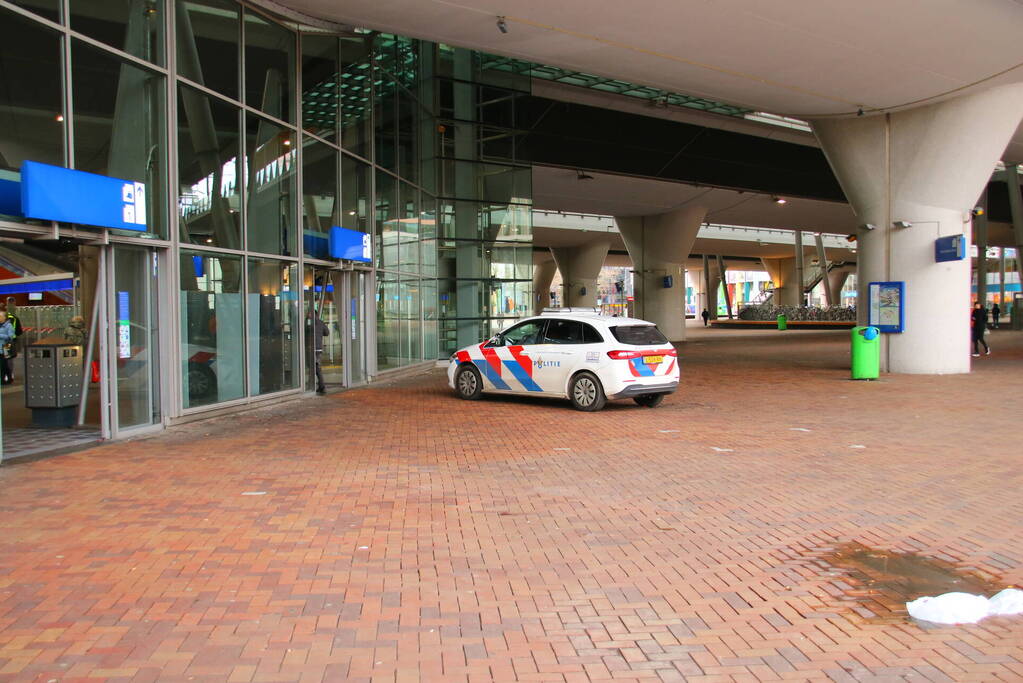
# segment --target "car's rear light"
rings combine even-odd
[[[676,349],[675,348],[671,348],[669,349],[664,351],[662,355],[673,357],[677,357],[678,354]]]
[[[637,358],[641,356],[642,352],[637,351],[617,350],[613,350],[606,353],[610,358],[616,360],[625,360]]]

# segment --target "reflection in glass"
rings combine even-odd
[[[338,79],[339,105],[339,124],[341,131],[341,144],[345,149],[363,158],[369,158],[372,131],[371,104],[372,69],[369,56],[371,52],[368,42],[371,34],[365,34],[361,36],[345,37],[340,38],[342,68]]]
[[[129,64],[76,40],[72,46],[72,70],[74,86],[74,153],[76,169],[145,183],[147,204],[146,226],[149,234],[165,237],[166,147],[164,139],[164,77]]]
[[[250,258],[248,273],[248,335],[249,364],[248,372],[252,394],[264,394],[297,387],[299,382],[298,351],[299,331],[296,326],[298,319],[297,264],[267,259]]]
[[[183,407],[188,408],[236,399],[245,396],[245,349],[243,341],[243,306],[241,290],[241,261],[240,257],[182,250],[180,260],[182,373]]]
[[[437,281],[424,279],[421,283],[421,295],[423,314],[422,322],[423,330],[423,358],[427,360],[439,358],[438,341],[438,317],[439,319]]]
[[[164,27],[163,4],[149,0],[71,0],[70,5],[70,28],[111,46],[145,60],[159,64],[163,64],[163,33]]]
[[[397,172],[404,179],[414,183],[418,180],[418,165],[416,155],[416,138],[419,131],[417,117],[419,106],[406,91],[399,88],[397,95],[397,124],[396,151],[398,158]]]
[[[55,22],[60,22],[60,10],[61,0],[12,0],[13,5],[26,9]],[[0,23],[6,19],[5,15],[0,14]]]
[[[302,110],[303,128],[307,131],[328,140],[333,141],[337,125],[339,72],[338,65],[338,39],[334,36],[324,36],[316,34],[302,34]]]
[[[3,85],[0,89],[0,179],[18,180],[21,163],[27,159],[55,165],[64,165],[64,120],[61,87],[61,43],[57,35],[5,9],[0,9],[0,70]]]
[[[396,172],[396,155],[397,113],[397,87],[393,80],[386,74],[380,73],[376,80],[374,106],[374,127],[375,135],[374,160],[379,167]]]
[[[347,312],[343,296],[342,279],[349,274],[336,270],[306,266],[303,286],[305,307],[304,321],[306,345],[305,352],[307,373],[306,386],[307,390],[319,389],[321,379],[324,386],[341,386],[344,380],[343,336],[344,322],[342,318]],[[316,376],[316,362],[320,363],[320,378]],[[314,323],[313,310],[320,323]]]
[[[378,370],[385,370],[395,368],[400,365],[400,348],[399,344],[400,310],[399,282],[396,274],[378,271],[377,276],[378,287],[377,298],[377,364]]]
[[[399,250],[397,266],[402,272],[415,273],[419,272],[419,223],[420,215],[418,199],[419,191],[413,186],[405,182],[400,182],[401,217],[398,227]]]
[[[374,234],[374,240],[376,252],[375,260],[378,267],[395,267],[398,263],[399,225],[400,212],[397,203],[397,180],[392,176],[377,169],[376,176],[376,224]]]
[[[155,296],[157,280],[155,252],[118,245],[113,250],[117,350],[116,383],[118,428],[123,429],[129,427],[150,424],[159,416],[159,369],[158,334]]]
[[[297,155],[294,131],[280,127],[261,117],[249,115],[246,120],[246,166],[248,250],[281,255],[290,255],[294,253],[295,232],[292,226],[297,185],[296,168]]]
[[[239,99],[239,6],[230,0],[176,0],[176,30],[177,68],[180,75],[234,99]]]
[[[342,209],[339,226],[362,232],[372,232],[371,228],[368,223],[371,204],[370,190],[371,168],[367,163],[358,160],[346,154],[342,154],[341,189]]]
[[[240,250],[240,199],[238,109],[215,98],[211,98],[191,88],[180,85],[178,119],[179,213],[182,242],[193,243]]]
[[[421,324],[421,293],[418,278],[402,278],[401,285],[402,343],[402,365],[419,362],[422,358],[422,336],[423,332]]]
[[[328,244],[330,227],[334,225],[342,225],[339,221],[340,207],[337,194],[337,174],[338,152],[324,144],[305,137],[303,157],[303,206],[304,226],[303,239],[304,249],[306,257],[324,259],[329,258]]]
[[[287,29],[272,22],[249,10],[245,10],[245,100],[248,105],[256,108],[273,117],[290,122],[294,121],[292,100],[294,92],[295,35]]]

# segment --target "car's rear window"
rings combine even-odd
[[[655,325],[629,325],[625,326],[614,326],[609,328],[616,339],[623,344],[636,345],[658,345],[667,343],[668,341]]]

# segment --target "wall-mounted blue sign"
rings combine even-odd
[[[22,216],[21,207],[20,184],[17,180],[4,179],[0,179],[0,214],[15,216]]]
[[[904,282],[869,282],[868,287],[869,298],[868,313],[868,325],[876,327],[882,332],[889,333],[900,333],[904,331],[905,312],[904,307]]]
[[[372,262],[371,236],[369,234],[332,225],[329,235],[329,253],[332,258],[336,258],[364,262]]]
[[[963,235],[950,235],[952,236],[941,237],[935,240],[935,261],[940,263],[949,261],[964,260],[966,253],[966,241]]]
[[[146,231],[146,189],[143,183],[119,179],[25,160],[21,168],[21,209],[24,217],[135,231]]]

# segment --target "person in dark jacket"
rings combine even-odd
[[[709,311],[707,309],[703,309],[701,315],[705,327],[708,326],[708,322],[710,317]]]
[[[1001,310],[998,303],[994,303],[991,310],[992,324],[992,328],[999,328],[999,321]]]
[[[311,337],[311,344],[313,348],[315,376],[316,380],[316,394],[325,394],[325,385],[322,370],[323,340],[329,333],[328,327],[319,316],[317,312],[311,311],[307,320],[307,337]]]
[[[991,351],[989,346],[984,339],[984,335],[987,324],[987,312],[982,303],[977,302],[971,315],[972,339],[972,356],[976,357],[980,355],[977,343],[979,342],[984,346],[986,355],[990,355]]]

